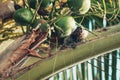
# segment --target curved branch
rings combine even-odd
[[[86,43],[80,44],[75,48],[77,49],[68,49],[61,51],[56,52],[57,54],[53,56],[48,59],[47,59],[40,61],[39,62],[39,58],[36,58],[32,57],[28,59],[24,66],[27,66],[36,61],[38,61],[33,65],[28,67],[25,69],[29,71],[25,71],[24,74],[19,74],[21,75],[17,76],[17,79],[15,80],[28,80],[28,78],[32,80],[45,79],[55,74],[60,71],[78,64],[79,63],[83,62],[89,59],[94,57],[95,56],[103,55],[104,54],[108,52],[110,52],[118,48],[120,48],[120,25],[114,25],[116,26],[109,27],[105,29],[102,29],[98,31],[95,31],[96,34],[99,35],[99,38],[97,38],[94,36],[90,34],[88,38]]]

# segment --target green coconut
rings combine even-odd
[[[15,11],[14,16],[13,16],[15,21],[21,25],[26,25],[31,24],[33,17],[34,16],[32,11],[30,9],[26,8],[21,8],[23,9],[19,9]]]
[[[64,17],[60,18],[55,24],[56,25],[55,29],[56,27],[56,33],[61,37],[66,37],[70,35],[77,27],[76,22],[73,17],[69,16]]]
[[[49,24],[43,19],[38,19],[34,20],[34,21],[31,25],[34,29],[39,23],[40,25],[40,29],[42,32],[46,32],[48,30],[49,26]]]
[[[50,6],[51,0],[42,0],[38,0],[39,3],[42,1],[40,8],[41,7],[46,8],[49,4]],[[35,5],[37,5],[37,0],[28,0],[28,4],[31,8],[36,9],[36,7],[39,7]]]
[[[91,0],[68,0],[68,5],[71,9],[73,11],[78,11],[78,9],[80,14],[86,14],[84,13],[88,12],[89,8],[90,10],[91,4]]]

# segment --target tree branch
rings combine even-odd
[[[32,80],[45,79],[55,74],[60,71],[71,67],[83,62],[96,56],[102,55],[112,51],[116,49],[120,48],[120,25],[114,25],[116,26],[109,27],[105,29],[101,29],[97,31],[93,31],[95,32],[95,34],[99,35],[99,38],[91,34],[89,36],[86,43],[80,44],[74,49],[71,49],[71,48],[61,51],[56,51],[52,53],[57,53],[57,54],[47,59],[43,60],[39,60],[39,58],[31,57],[28,59],[24,65],[24,68],[26,65],[26,69],[25,67],[24,70],[22,74],[19,72],[14,76],[18,76],[16,78],[16,80],[26,80],[30,79]],[[32,64],[34,65],[31,65]]]

